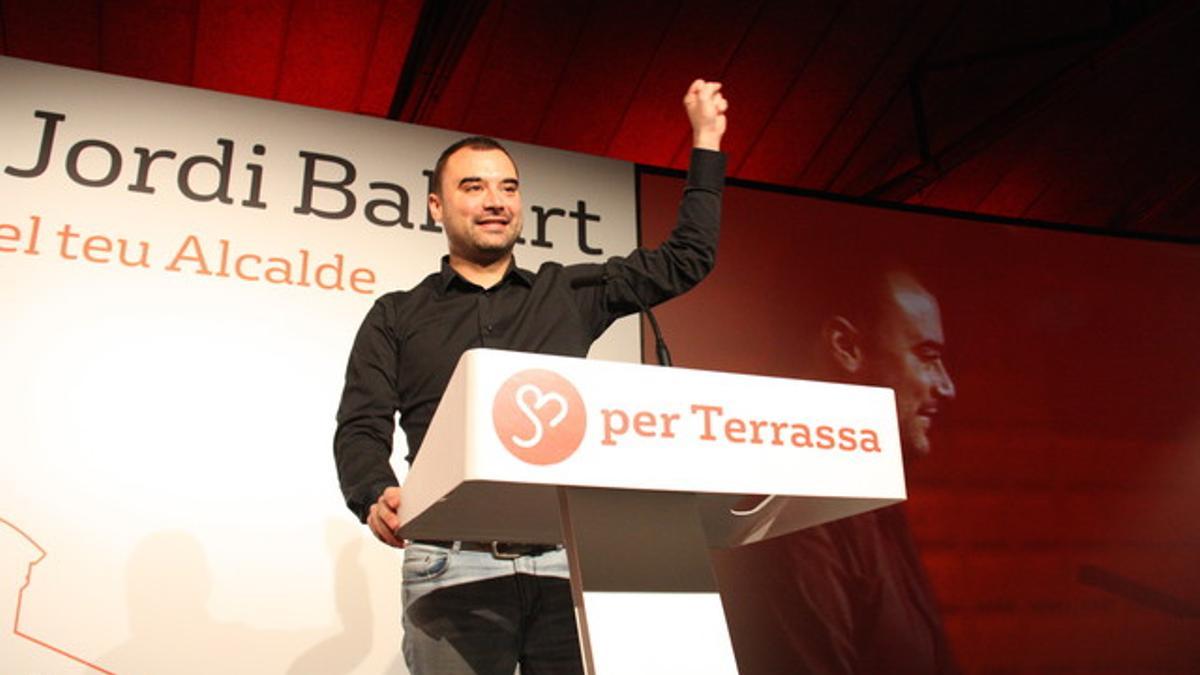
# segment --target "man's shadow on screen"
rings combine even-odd
[[[104,663],[133,672],[259,673],[264,664],[292,663],[285,671],[291,675],[350,673],[367,658],[372,643],[374,624],[365,570],[359,558],[363,544],[356,530],[345,523],[331,523],[326,533],[330,554],[335,558],[334,587],[338,621],[331,627],[295,630],[260,629],[243,623],[217,621],[207,609],[213,581],[206,553],[197,538],[183,531],[158,532],[141,541],[132,553],[127,569],[127,583],[130,638],[103,657]],[[314,590],[297,588],[294,592],[306,595]],[[239,663],[230,662],[233,655]]]

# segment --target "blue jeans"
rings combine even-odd
[[[474,674],[512,675],[519,663],[521,675],[534,675],[582,672],[566,554],[561,549],[534,556],[524,556],[511,560],[495,559],[490,553],[412,543],[406,547],[403,566],[403,654],[411,675]]]

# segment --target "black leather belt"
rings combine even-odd
[[[478,542],[464,541],[460,542],[436,540],[413,540],[412,543],[437,546],[445,548],[454,548],[457,543],[460,550],[490,553],[494,558],[506,560],[514,559],[525,556],[536,556],[559,549],[557,545],[515,543],[503,542]]]

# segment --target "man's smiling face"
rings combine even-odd
[[[954,398],[955,387],[943,361],[944,337],[938,304],[934,296],[913,279],[905,275],[890,279],[876,329],[870,337],[866,353],[865,381],[894,389],[896,394],[897,413],[904,452],[910,458],[928,454],[931,448],[929,434],[934,419],[941,411],[942,404]]]
[[[507,154],[501,150],[464,147],[447,158],[438,190],[429,196],[430,211],[434,219],[442,224],[447,236],[451,257],[482,264],[492,263],[509,255],[522,229],[522,208],[516,167]]]

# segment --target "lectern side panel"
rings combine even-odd
[[[693,494],[580,488],[564,488],[566,509],[562,516],[569,520],[575,533],[574,541],[568,543],[578,554],[583,588],[588,591],[636,592],[641,591],[680,592],[701,592],[717,590],[708,560],[706,536],[701,526],[697,497]]]
[[[631,593],[587,592],[586,597],[591,630],[590,639],[595,647],[594,672],[604,675],[656,675],[682,673],[689,675],[735,675],[738,671],[720,596],[716,593]]]
[[[572,586],[587,674],[675,672],[724,675],[737,669],[712,569],[706,536],[701,524],[696,494],[563,487],[559,493],[568,555],[571,563]]]
[[[402,535],[410,539],[460,540],[467,541],[498,541],[547,544],[561,543],[562,539],[555,487],[481,481],[462,483],[445,497],[423,512],[402,528]]]

